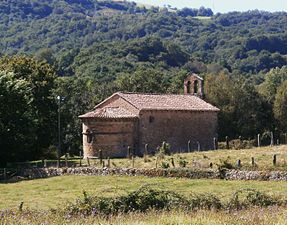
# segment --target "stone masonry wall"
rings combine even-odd
[[[83,134],[83,145],[84,157],[98,157],[98,151],[102,150],[104,157],[126,157],[127,153],[127,147],[129,146],[133,149],[137,149],[138,143],[138,121],[136,118],[132,119],[98,119],[83,119],[83,130],[84,134],[87,129],[95,131],[95,135],[94,140],[91,144],[87,142],[87,136]],[[121,107],[126,109],[136,114],[138,113],[138,109],[137,109],[123,99],[116,95],[109,99],[98,107],[102,108],[106,106],[113,107]]]
[[[94,134],[94,140],[90,143],[87,142],[87,135],[83,135],[83,143],[84,157],[98,157],[98,151],[102,149],[103,157],[126,157],[127,153],[127,147],[129,146],[135,149],[137,146],[137,123],[138,123],[136,119],[103,119],[105,120],[97,119],[89,119],[83,123],[83,131],[88,129],[93,130]]]
[[[179,151],[186,152],[188,149],[188,141],[191,140],[191,149],[196,151],[198,147],[197,142],[199,142],[201,150],[213,149],[213,141],[214,137],[217,137],[217,112],[175,111],[142,111],[140,114],[139,131],[140,137],[139,142],[140,148],[143,153],[145,143],[149,145],[149,151],[155,151],[158,145],[159,147],[164,140],[171,145],[171,151],[174,152]]]
[[[120,107],[124,108],[128,110],[136,115],[139,113],[139,110],[129,103],[123,99],[116,95],[117,96],[115,96],[110,99],[109,99],[98,107],[99,108],[103,108],[107,106],[110,107]]]

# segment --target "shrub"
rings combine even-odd
[[[165,161],[161,162],[161,167],[164,169],[168,169],[170,166],[168,162],[163,162]]]
[[[202,194],[194,195],[190,198],[189,202],[191,203],[189,205],[191,209],[199,210],[204,209],[202,210],[208,209],[208,210],[212,209],[216,209],[217,210],[222,208],[223,206],[219,198],[218,198],[212,194],[208,193],[206,194]]]
[[[65,210],[68,214],[72,215],[76,215],[80,214],[84,215],[99,214],[103,214],[105,215],[119,213],[126,213],[136,211],[144,212],[151,209],[159,210],[162,209],[168,210],[177,208],[184,205],[188,205],[187,201],[180,195],[176,193],[167,191],[161,191],[150,189],[146,187],[142,187],[136,191],[129,193],[128,195],[114,198],[94,197],[88,196],[84,191],[84,197],[77,199],[75,203],[69,203]]]
[[[223,160],[221,159],[220,158],[220,162],[221,163],[217,164],[218,170],[229,169],[233,169],[235,168],[229,160],[229,158]]]
[[[266,207],[267,206],[273,205],[279,203],[277,199],[277,202],[275,199],[268,195],[264,193],[260,192],[256,190],[253,190],[247,193],[246,199],[248,203],[254,206]]]
[[[65,208],[64,212],[71,216],[72,215],[82,215],[86,216],[91,215],[110,215],[122,213],[137,212],[145,212],[151,210],[172,210],[176,209],[185,210],[209,210],[213,209],[218,210],[222,209],[237,210],[255,206],[265,207],[273,205],[281,205],[286,202],[277,199],[258,191],[251,189],[244,189],[235,192],[230,200],[225,204],[222,203],[218,197],[210,193],[204,194],[194,194],[187,198],[174,192],[157,190],[146,187],[143,187],[124,196],[107,198],[103,197],[93,197],[84,192],[82,198],[77,199],[75,203],[71,203]]]
[[[188,163],[189,162],[185,160],[185,158],[180,157],[179,162],[179,166],[183,168],[185,168]]]
[[[238,210],[242,209],[247,208],[250,206],[256,206],[265,207],[273,205],[279,205],[283,204],[283,202],[266,194],[256,190],[252,189],[243,189],[235,192],[232,197],[229,201],[227,205],[228,210],[229,209],[234,209]]]
[[[159,152],[165,155],[170,155],[170,147],[171,147],[169,143],[163,142],[161,147],[159,148]]]

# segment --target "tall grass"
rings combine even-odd
[[[227,225],[225,224],[234,225],[276,225],[274,224],[285,225],[287,220],[287,209],[282,207],[272,206],[274,207],[262,208],[257,207],[252,209],[229,212],[225,211],[216,211],[202,210],[194,212],[191,212],[175,210],[167,212],[165,211],[154,211],[152,210],[146,213],[138,213],[121,214],[109,217],[95,216],[80,216],[66,217],[61,214],[56,212],[38,211],[31,211],[27,210],[23,212],[14,212],[10,211],[4,212],[0,212],[0,224],[18,225],[19,224],[27,225],[34,224],[67,224],[72,225],[89,224],[105,225],[103,224],[114,225],[172,225],[181,225],[185,224],[202,225]]]

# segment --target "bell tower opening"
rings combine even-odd
[[[203,98],[204,93],[203,92],[203,78],[202,78],[196,74],[192,73],[191,73],[189,74],[188,74],[186,79],[184,81],[184,94],[194,95],[199,97],[202,98]]]
[[[198,92],[198,80],[195,80],[194,83],[194,94],[197,94]]]
[[[191,82],[189,80],[187,83],[187,94],[190,94],[191,92]]]

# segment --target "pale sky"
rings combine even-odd
[[[221,13],[233,11],[244,11],[257,9],[260,10],[268,11],[272,12],[277,11],[287,11],[287,0],[130,0],[135,2],[158,6],[162,6],[168,4],[174,7],[181,8],[185,7],[194,8],[198,8],[201,6],[207,7],[212,9],[214,13],[221,12]]]

